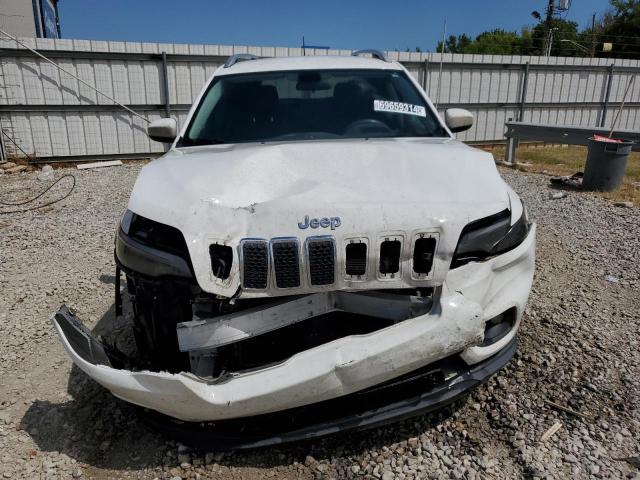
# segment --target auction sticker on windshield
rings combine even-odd
[[[385,112],[408,114],[417,116],[426,117],[426,110],[424,106],[416,105],[400,102],[384,100],[376,100],[374,102],[374,111]]]

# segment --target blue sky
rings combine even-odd
[[[532,10],[544,11],[546,0],[495,0],[489,1],[459,0],[455,1],[411,0],[382,1],[378,0],[318,0],[312,1],[274,0],[251,1],[235,0],[107,0],[61,0],[59,6],[63,38],[71,38],[183,43],[233,44],[266,46],[270,45],[296,47],[301,46],[303,34],[307,44],[324,45],[334,48],[373,48],[389,50],[420,47],[424,51],[433,50],[442,33],[443,21],[446,17],[448,34],[466,33],[473,36],[485,30],[498,27],[510,30],[519,30],[524,25],[533,25]],[[593,12],[601,14],[608,6],[607,0],[574,0],[566,18],[578,22],[581,27],[590,24]]]

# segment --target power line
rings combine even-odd
[[[594,33],[595,36],[599,36],[617,38],[630,38],[640,40],[640,37],[638,36],[615,35],[614,35],[603,33]],[[588,34],[591,35],[591,33]]]
[[[594,35],[595,37],[606,38],[617,38],[610,35]],[[633,38],[634,40],[638,40],[639,43],[640,41],[640,37],[624,37],[627,38]],[[567,32],[560,32],[561,35],[567,36]],[[577,37],[572,36],[572,38],[578,38],[581,36],[578,33]],[[635,43],[628,43],[625,45],[635,45]],[[591,37],[591,34],[584,34],[587,36]],[[587,41],[586,39],[582,41]]]
[[[636,47],[640,46],[640,42],[638,43],[625,43],[613,42],[614,45],[621,46],[632,46]],[[591,42],[574,40],[572,39],[568,39],[570,40],[581,45],[581,46],[585,46],[582,44],[589,43]],[[565,38],[564,38],[560,40],[565,40]],[[604,42],[600,42],[598,43],[602,43]]]
[[[596,33],[595,36],[598,37],[616,38],[629,39],[640,40],[640,37],[628,36],[617,35],[605,34],[600,34]]]
[[[544,44],[545,39],[540,37],[536,38],[524,38],[520,37],[512,42],[506,41],[493,41],[488,45],[493,46],[504,46],[522,50],[541,50],[540,42]],[[586,47],[591,43],[586,40],[577,40],[573,35],[569,39],[567,35],[562,36],[553,36],[559,40],[563,40],[567,39]],[[635,47],[640,46],[640,41],[637,43],[627,43],[613,42],[615,46],[631,46]],[[472,46],[477,43],[473,40],[468,44],[464,45],[463,48]],[[532,43],[533,45],[525,45],[528,43]],[[452,52],[444,52],[448,54]],[[597,43],[603,43],[602,41]],[[468,52],[462,52],[463,54]]]

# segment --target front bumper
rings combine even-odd
[[[459,355],[467,365],[481,364],[513,343],[532,283],[534,266],[535,225],[523,243],[515,249],[485,262],[469,264],[449,272],[431,311],[369,334],[345,337],[302,352],[279,364],[240,374],[221,383],[210,383],[189,373],[172,374],[166,372],[132,371],[114,368],[102,346],[69,312],[63,309],[54,316],[53,321],[65,348],[77,366],[119,398],[185,421],[216,421],[263,415],[310,405],[349,395],[372,388],[446,358]],[[516,321],[511,331],[497,342],[485,347],[481,346],[487,320],[513,307],[516,312]],[[450,385],[444,387],[456,395],[478,384],[482,379],[473,377],[469,383],[464,379],[454,383],[465,372],[459,372]],[[490,365],[498,369],[509,359]],[[439,404],[437,398],[426,403]],[[391,417],[403,416],[399,412]]]
[[[307,440],[349,430],[361,430],[378,427],[418,415],[434,411],[452,403],[486,381],[508,363],[516,352],[516,338],[514,338],[499,353],[471,367],[464,367],[452,358],[437,362],[422,371],[372,388],[334,399],[290,410],[256,416],[213,422],[180,422],[153,411],[144,411],[142,418],[155,429],[164,432],[170,438],[189,445],[216,450],[235,450],[264,447],[303,440]],[[454,377],[447,381],[436,383],[431,373],[447,366],[452,368],[459,367]]]

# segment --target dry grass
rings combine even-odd
[[[540,145],[538,146],[519,146],[517,156],[517,168],[525,171],[541,173],[555,176],[572,174],[584,170],[587,153],[586,147],[578,146],[560,146]],[[636,205],[640,205],[640,152],[631,152],[622,187],[613,192],[597,192],[597,194],[615,201],[631,201]],[[489,149],[497,160],[504,159],[504,147],[496,147]]]

